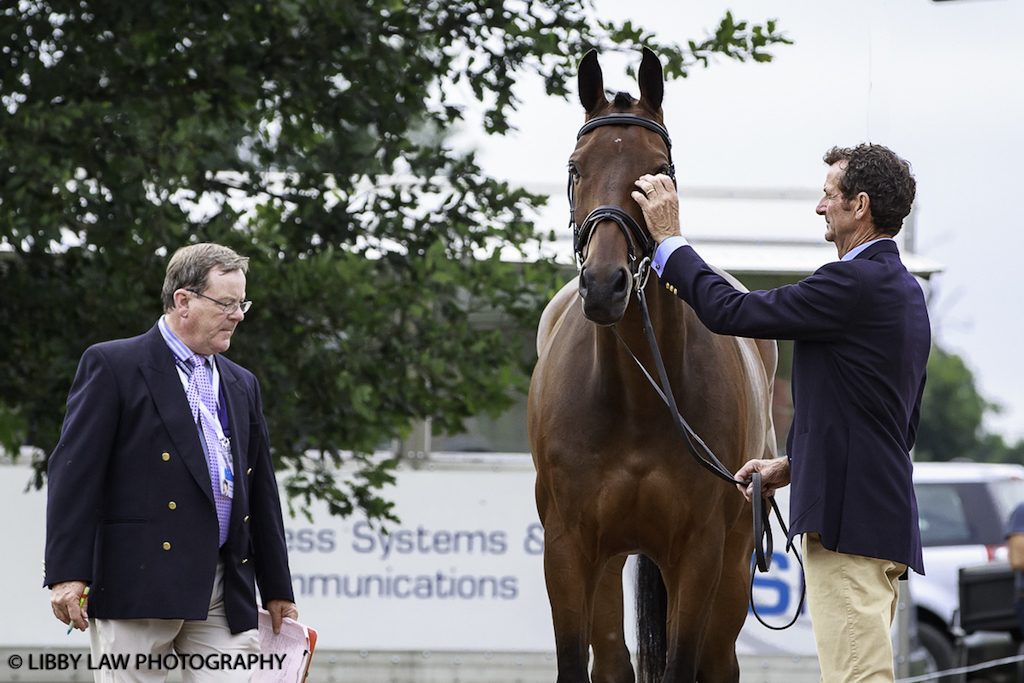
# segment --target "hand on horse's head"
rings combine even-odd
[[[641,208],[651,235],[658,244],[669,237],[680,235],[678,195],[673,181],[669,176],[663,174],[653,175],[645,174],[634,183],[639,189],[632,192],[631,196]]]

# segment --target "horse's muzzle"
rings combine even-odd
[[[583,304],[583,311],[586,318],[599,325],[613,325],[622,319],[628,303],[633,277],[628,268],[620,266],[606,272],[584,266],[579,276],[579,291]]]

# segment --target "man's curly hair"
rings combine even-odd
[[[863,191],[869,196],[871,214],[876,229],[887,236],[895,236],[901,228],[903,220],[910,212],[916,190],[916,183],[909,163],[884,146],[867,143],[851,148],[834,147],[824,155],[824,162],[830,166],[837,162],[846,162],[846,167],[838,182],[838,187],[846,203]]]

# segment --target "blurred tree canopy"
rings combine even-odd
[[[987,413],[998,412],[999,406],[986,400],[977,389],[973,373],[960,356],[935,345],[931,351],[927,368],[928,374],[922,404],[918,438],[915,448],[915,459],[922,461],[948,461],[959,458],[982,462],[1007,462],[1024,464],[1024,440],[1010,446],[1001,435],[987,432],[982,423]]]
[[[287,492],[304,500],[324,499],[336,515],[362,508],[371,519],[390,518],[390,505],[378,496],[396,462],[370,457],[378,446],[407,433],[413,420],[431,418],[435,430],[458,432],[467,416],[506,409],[532,364],[494,328],[474,324],[474,314],[485,310],[514,326],[532,328],[555,285],[553,263],[505,261],[499,255],[529,251],[540,239],[528,217],[541,199],[484,175],[472,156],[455,154],[444,141],[463,120],[467,98],[484,105],[483,127],[492,135],[508,131],[515,81],[527,72],[542,75],[549,95],[566,97],[579,58],[590,48],[636,52],[643,44],[659,52],[671,78],[718,55],[740,60],[770,61],[769,47],[788,42],[771,21],[753,26],[727,15],[703,41],[662,44],[643,28],[594,20],[586,0],[149,0],[16,0],[0,10],[0,441],[10,453],[27,443],[49,454],[59,438],[63,407],[81,353],[94,342],[144,333],[160,315],[159,292],[167,260],[177,247],[199,241],[217,241],[251,257],[248,295],[255,303],[229,353],[261,379],[276,465],[289,469]],[[355,467],[343,482],[336,466],[351,459]]]

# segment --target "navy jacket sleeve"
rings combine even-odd
[[[665,265],[664,277],[678,288],[678,295],[690,304],[706,327],[716,333],[755,338],[778,339],[802,339],[810,341],[829,341],[841,337],[849,322],[855,315],[862,299],[861,273],[843,262],[827,264],[799,283],[765,291],[743,292],[736,289],[724,278],[707,265],[689,245],[676,250]]]
[[[83,355],[68,397],[66,414],[60,441],[48,462],[46,558],[45,585],[50,586],[64,581],[77,580],[91,583],[93,579],[93,543],[102,512],[102,499],[109,455],[112,451],[119,415],[118,389],[112,369],[99,347],[91,347]]]

